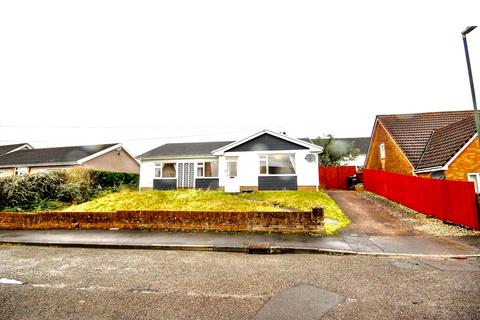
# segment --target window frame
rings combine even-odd
[[[226,169],[227,177],[227,178],[232,179],[237,178],[238,176],[238,161],[237,159],[234,159],[230,160],[226,160],[226,165],[227,171]],[[235,163],[235,171],[236,171],[234,176],[230,174],[230,169],[229,164],[231,163]]]
[[[259,157],[258,168],[259,176],[297,176],[296,161],[296,154],[294,153],[270,153],[268,154],[260,154]],[[269,171],[269,156],[274,156],[276,155],[282,155],[289,156],[287,157],[293,156],[294,161],[293,165],[293,169],[295,173],[285,174],[270,174]],[[265,160],[266,168],[266,173],[261,173],[261,162]]]
[[[196,168],[195,175],[196,173],[196,178],[209,179],[218,179],[219,177],[219,170],[218,165],[219,167],[219,161],[217,160],[212,160],[208,161],[206,160],[204,161],[200,161],[196,162]],[[216,162],[217,168],[217,174],[215,175],[209,176],[205,176],[206,163],[213,163],[211,162]],[[202,175],[198,175],[198,169],[201,168],[202,170]]]
[[[177,166],[178,166],[177,162],[168,161],[164,161],[166,162],[155,163],[154,170],[154,179],[170,179],[172,180],[177,179],[178,175]],[[163,174],[163,168],[165,164],[173,164],[175,169],[175,177],[164,177]],[[160,176],[158,177],[157,178],[156,171],[159,167],[160,169]]]
[[[476,194],[480,194],[480,173],[473,172],[467,174],[467,179],[469,182],[473,182],[475,186],[475,190]],[[471,178],[473,175],[473,181]]]
[[[381,160],[385,159],[386,155],[385,149],[385,145],[386,144],[382,143],[379,145],[380,153],[380,158]]]

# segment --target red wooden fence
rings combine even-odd
[[[328,167],[324,167],[320,166],[319,169],[319,179],[320,185],[327,189],[342,189],[347,190],[347,177],[352,176],[356,174],[356,166],[348,166]]]
[[[475,229],[480,229],[479,222],[479,213],[477,205],[477,199],[473,182],[455,181],[421,178],[382,171],[366,169],[364,172],[364,182],[365,190],[371,191],[410,208],[441,220],[469,227]]]

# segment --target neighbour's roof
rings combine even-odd
[[[165,144],[161,146],[151,150],[137,157],[145,159],[149,158],[166,157],[170,156],[174,157],[183,156],[211,156],[212,151],[227,145],[234,141],[218,141],[214,142],[198,142],[176,143],[171,143]]]
[[[112,147],[118,144],[103,144],[99,145],[73,146],[67,147],[43,148],[17,151],[0,156],[0,166],[3,167],[27,165],[28,166],[35,165],[66,164],[75,163],[80,160],[87,157],[111,147]]]
[[[412,164],[415,169],[435,167],[445,165],[465,144],[476,132],[475,127],[473,111],[458,111],[436,112],[409,114],[387,115],[379,115],[376,117],[389,133]]]
[[[354,147],[359,149],[360,150],[360,154],[367,154],[370,143],[371,138],[369,137],[353,137],[351,138],[334,138],[334,142],[337,143],[348,146],[352,145],[352,143],[354,143]],[[320,141],[324,141],[328,139],[325,138],[321,138]]]
[[[2,145],[0,145],[0,155],[2,155],[12,151],[23,146],[29,146],[29,144],[27,143],[22,143],[18,144]]]

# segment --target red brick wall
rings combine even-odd
[[[462,153],[449,165],[448,170],[445,171],[445,178],[448,180],[457,180],[468,181],[468,173],[480,173],[480,148],[479,141],[477,138],[472,141]]]
[[[370,148],[367,158],[366,168],[387,171],[400,174],[413,175],[413,169],[406,157],[378,120],[376,122]],[[383,142],[385,146],[385,159],[381,159],[380,152],[380,146]]]
[[[323,213],[313,210],[310,212],[210,212],[188,211],[128,211],[106,212],[42,212],[29,214],[13,212],[0,212],[0,229],[72,229],[76,228],[89,229],[105,229],[114,228],[137,229],[153,229],[183,231],[236,231],[259,232],[302,233],[323,233]]]

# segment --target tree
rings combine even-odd
[[[323,151],[319,155],[319,165],[324,166],[339,166],[342,162],[347,161],[355,160],[358,156],[360,149],[356,148],[354,140],[349,144],[339,140],[336,140],[332,134],[330,134],[322,138],[320,137],[313,140],[316,145],[323,147]]]

